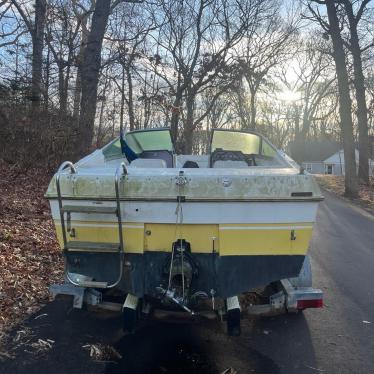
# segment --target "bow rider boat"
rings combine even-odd
[[[129,132],[75,163],[64,162],[51,181],[46,196],[49,200],[59,242],[65,257],[66,281],[76,289],[95,290],[104,293],[113,290],[124,298],[124,310],[138,310],[141,300],[144,305],[162,305],[170,309],[175,308],[195,314],[202,303],[209,301],[215,311],[221,299],[227,311],[239,309],[239,295],[252,289],[285,279],[299,278],[302,268],[310,265],[305,261],[316,215],[318,203],[323,197],[312,175],[305,173],[294,161],[258,133],[227,130],[213,130],[209,155],[179,155],[175,154],[170,129],[161,128]],[[315,297],[320,304],[321,292]]]

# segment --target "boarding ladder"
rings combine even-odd
[[[112,207],[88,206],[64,204],[63,197],[61,192],[60,179],[62,173],[66,168],[70,168],[70,174],[76,174],[77,171],[73,163],[69,161],[65,161],[59,168],[56,177],[56,186],[63,241],[63,249],[66,262],[66,253],[73,252],[118,253],[119,257],[119,275],[117,279],[114,283],[110,283],[101,281],[94,281],[76,280],[72,279],[70,274],[67,269],[67,265],[65,262],[65,276],[67,280],[75,286],[99,288],[112,288],[118,285],[122,278],[124,262],[124,243],[122,225],[121,207],[119,194],[121,178],[128,173],[124,162],[116,169],[115,176],[115,190],[116,206]],[[97,214],[116,215],[118,224],[118,233],[119,243],[84,242],[67,240],[67,232],[73,233],[70,225],[72,213],[81,214]],[[66,224],[65,221],[65,214],[66,216]]]

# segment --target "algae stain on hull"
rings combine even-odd
[[[219,177],[202,175],[196,176],[188,176],[187,184],[179,189],[174,180],[178,172],[175,169],[175,176],[167,175],[128,175],[120,181],[120,198],[174,199],[180,194],[189,199],[216,199],[220,200],[231,199],[290,199],[293,192],[312,192],[312,199],[322,198],[319,188],[311,175],[259,175],[242,176],[236,175]],[[61,189],[63,197],[86,198],[115,198],[115,176],[95,174],[93,169],[93,174],[75,175],[72,179],[71,175],[65,174],[61,175]],[[50,198],[57,197],[55,176],[49,185],[46,197]]]

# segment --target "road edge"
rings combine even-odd
[[[337,194],[332,190],[325,188],[320,185],[320,188],[324,195],[325,193],[333,195],[336,198],[343,201],[349,205],[352,209],[366,217],[372,220],[374,220],[374,211],[367,209],[366,209],[354,202],[350,199],[346,197]]]

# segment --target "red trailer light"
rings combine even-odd
[[[323,299],[312,299],[310,300],[298,300],[297,303],[297,309],[301,310],[309,308],[322,308],[323,306]]]

